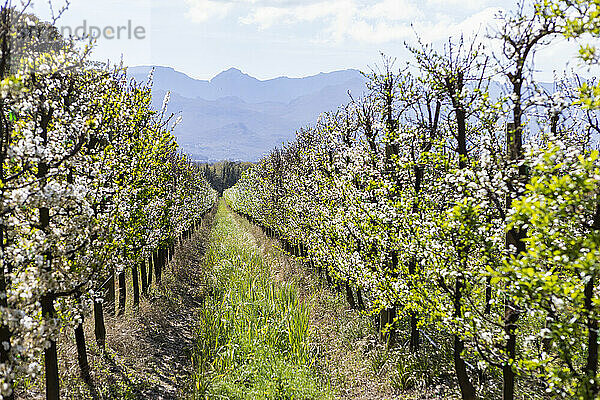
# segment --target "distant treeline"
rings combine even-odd
[[[214,189],[222,196],[223,191],[233,186],[240,178],[243,172],[253,165],[251,162],[242,162],[238,161],[234,162],[230,161],[221,161],[211,164],[202,164],[201,167],[205,177]]]

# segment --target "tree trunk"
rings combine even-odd
[[[486,279],[485,303],[486,304],[485,306],[484,315],[489,315],[491,312],[491,304],[492,292],[491,281],[491,277],[488,276]]]
[[[388,348],[395,346],[396,342],[396,331],[395,327],[396,309],[393,305],[389,310],[390,315],[389,318],[389,322],[391,325],[391,327],[388,334],[387,344]]]
[[[333,282],[329,272],[328,268],[325,268],[325,273],[327,282],[329,286],[332,286],[333,284]]]
[[[379,325],[378,328],[381,343],[382,342],[386,342],[385,337],[384,330],[389,322],[389,314],[386,308],[380,311]]]
[[[593,306],[594,280],[593,275],[586,284],[584,291],[585,303],[585,308],[588,313],[587,325],[588,331],[588,351],[585,369],[586,377],[586,391],[589,399],[595,399],[598,392],[598,386],[596,380],[598,365],[598,320],[595,318]]]
[[[133,295],[133,303],[134,307],[135,307],[139,306],[139,287],[138,268],[136,263],[132,268],[132,273]]]
[[[362,295],[362,291],[359,287],[357,290],[357,298],[358,306],[361,311],[364,310],[365,310],[365,306]]]
[[[160,249],[156,249],[153,254],[154,269],[156,285],[160,287],[161,281],[161,276],[160,255]]]
[[[107,290],[105,297],[104,295],[105,303],[104,308],[109,315],[114,315],[116,306],[115,301],[115,286],[114,271],[111,271],[109,278],[105,284],[105,290]]]
[[[46,400],[58,400],[60,396],[60,386],[57,353],[57,347],[55,339],[49,338],[50,346],[44,350],[44,358],[46,389]],[[52,297],[48,295],[42,297],[41,303],[43,316],[46,321],[51,321],[55,316],[54,301]]]
[[[148,258],[148,268],[147,283],[149,289],[152,284],[153,266],[153,258],[151,254]]]
[[[7,2],[0,8],[0,19],[1,21],[0,34],[1,49],[0,54],[0,80],[4,79],[9,71],[11,60],[9,37],[10,33],[11,21],[10,19],[11,13],[9,5]],[[8,265],[4,255],[5,248],[4,235],[6,227],[0,224],[0,257],[4,262],[2,268],[0,268],[0,307],[8,307],[6,286],[9,286],[5,272],[5,268],[10,274],[12,267]],[[12,334],[8,325],[2,324],[0,327],[0,364],[8,363],[11,349],[11,338]],[[0,136],[2,143],[2,148],[6,148],[7,143],[9,136],[9,128],[5,120],[0,117]],[[6,153],[2,153],[2,157],[0,160],[0,181],[5,188],[5,163]],[[11,392],[3,397],[7,400],[14,400],[13,385],[13,379],[7,379],[6,382],[9,386],[7,392]],[[4,111],[4,101],[0,99],[0,108]],[[4,199],[4,192],[2,196]]]
[[[395,307],[391,307],[381,311],[380,316],[380,340],[386,344],[389,349],[394,346],[396,342],[396,334],[394,326],[394,320],[396,316],[396,312]],[[387,330],[384,334],[384,329],[385,331],[387,326]]]
[[[161,249],[161,274],[162,276],[162,271],[164,271],[166,270],[168,255],[168,247],[165,247]]]
[[[105,351],[106,337],[106,332],[104,320],[103,304],[101,299],[94,299],[94,316],[95,334],[96,342],[98,346],[103,353]]]
[[[346,298],[348,302],[351,309],[356,309],[356,303],[354,299],[354,295],[353,294],[352,289],[348,283],[347,281],[345,284],[346,296]]]
[[[91,382],[90,369],[87,356],[85,338],[83,326],[83,315],[82,317],[82,322],[78,324],[75,330],[75,335],[76,343],[78,358],[78,363],[80,370],[80,375],[86,384],[90,384]]]
[[[504,349],[507,359],[503,367],[503,400],[514,400],[515,382],[515,374],[512,368],[512,365],[516,357],[516,331],[517,327],[516,323],[520,317],[520,313],[513,302],[507,299],[505,303],[504,329],[506,340]],[[507,154],[509,159],[516,161],[522,157],[522,129],[520,119],[521,113],[519,104],[515,104],[514,114],[515,122],[511,124],[507,124]],[[507,231],[506,236],[506,247],[512,250],[516,255],[526,252],[524,239],[527,233],[525,229],[518,230],[514,228]],[[506,209],[510,210],[512,203],[512,196],[508,194],[506,200]],[[519,167],[519,172],[520,178],[526,177],[524,166]]]
[[[418,317],[415,311],[410,311],[410,335],[409,348],[411,352],[417,352],[420,347],[420,340],[418,326]],[[413,257],[409,263],[409,275],[414,276],[416,272],[416,261]],[[395,258],[397,261],[397,256]]]
[[[505,351],[509,359],[505,363],[502,370],[503,372],[503,400],[514,400],[515,382],[515,374],[512,368],[512,363],[515,359],[516,353],[516,336],[515,332],[516,328],[516,324],[506,324],[504,328],[506,337],[508,337],[505,347]],[[504,319],[512,319],[508,314]],[[506,314],[511,313],[507,311]]]
[[[118,315],[122,315],[125,313],[126,301],[126,279],[125,270],[122,271],[118,273],[119,291],[119,308]]]
[[[147,281],[146,260],[142,259],[140,263],[140,270],[141,284],[142,294],[146,295],[148,287]]]
[[[11,332],[8,325],[0,325],[0,363],[4,364],[8,362],[11,348]],[[0,295],[0,307],[7,307],[6,286],[6,278],[3,271],[0,271]],[[6,381],[10,386],[10,395],[3,396],[7,400],[14,400],[13,387],[13,381],[11,380]],[[0,230],[0,247],[4,244],[3,239],[2,231]],[[1,227],[0,229],[5,228]]]
[[[462,353],[465,347],[463,341],[456,333],[454,336],[454,345],[453,354],[456,374],[463,400],[473,400],[476,398],[475,389],[469,378],[465,361],[462,357]],[[462,301],[462,294],[464,287],[464,278],[461,276],[457,276],[455,284],[454,301],[454,318],[462,318],[462,313],[461,307]]]
[[[414,312],[410,312],[410,337],[409,348],[412,353],[417,352],[420,348],[420,335],[418,327],[418,318]]]

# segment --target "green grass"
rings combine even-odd
[[[309,346],[309,311],[306,305],[299,300],[297,287],[292,283],[277,282],[272,276],[268,266],[262,259],[258,250],[253,246],[250,234],[239,226],[226,206],[221,201],[216,217],[204,265],[210,276],[211,285],[198,318],[196,346],[192,357],[195,368],[195,399],[327,399],[332,397],[328,388],[318,377],[313,368],[314,359]]]

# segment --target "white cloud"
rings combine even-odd
[[[495,7],[483,8],[492,0],[428,0],[421,2],[414,0],[271,0],[185,0],[190,8],[188,14],[193,21],[201,22],[224,17],[235,12],[240,23],[248,25],[254,25],[261,30],[282,26],[297,25],[303,30],[302,24],[311,23],[319,24],[323,27],[315,35],[313,26],[312,35],[319,37],[321,41],[340,42],[349,39],[369,43],[382,43],[411,38],[414,31],[421,34],[426,42],[463,34],[467,37],[477,30],[483,34],[499,8]],[[465,18],[461,20],[456,15],[456,10]]]
[[[409,20],[415,18],[421,18],[425,15],[422,9],[405,0],[383,0],[373,5],[365,7],[360,14],[367,18],[377,18],[393,20]]]
[[[457,37],[462,35],[466,38],[470,38],[477,34],[482,41],[486,33],[495,26],[496,16],[503,9],[496,7],[491,7],[474,14],[460,22],[454,22],[450,20],[441,20],[434,24],[428,22],[415,24],[415,31],[421,35],[424,41],[429,42],[446,39],[449,37]]]
[[[247,16],[240,18],[241,22],[247,24],[256,24],[262,29],[268,28],[276,24],[292,24],[304,22],[312,22],[320,19],[339,18],[343,18],[349,9],[354,9],[354,2],[351,0],[339,0],[335,1],[327,1],[291,7],[278,7],[270,6],[254,8]]]
[[[338,42],[348,38],[366,42],[373,42],[380,43],[405,37],[410,31],[408,21],[413,18],[424,16],[418,8],[403,0],[384,0],[371,4],[360,4],[355,0],[336,0],[316,2],[308,4],[284,7],[266,6],[253,8],[249,14],[239,19],[241,23],[248,24],[255,24],[261,29],[265,29],[282,24],[298,24],[308,22],[322,21],[324,26],[323,32],[329,36],[330,40]],[[405,21],[400,25],[398,21]]]
[[[227,1],[203,0],[184,0],[189,9],[186,16],[194,22],[205,22],[212,19],[218,19],[226,17],[227,15],[233,7],[233,2]]]
[[[434,8],[439,9],[444,9],[460,7],[461,10],[465,10],[470,12],[479,9],[485,8],[489,4],[500,3],[496,0],[492,1],[493,0],[427,0],[427,5]]]
[[[274,7],[260,7],[245,17],[240,18],[240,22],[247,24],[254,24],[258,25],[260,29],[265,29],[270,27],[283,18],[288,16],[287,10],[282,8]]]
[[[373,43],[383,43],[391,41],[396,41],[404,39],[410,36],[413,31],[410,25],[406,24],[390,24],[386,22],[381,22],[374,24],[370,24],[363,20],[356,23],[349,27],[347,31],[348,36],[355,40],[362,41],[367,41]]]

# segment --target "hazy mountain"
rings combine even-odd
[[[273,148],[293,139],[297,129],[315,122],[321,113],[334,110],[349,101],[348,90],[358,97],[364,91],[365,79],[358,70],[346,70],[320,74],[303,78],[292,78],[282,77],[261,81],[234,68],[222,72],[210,80],[196,80],[169,67],[155,67],[153,93],[154,106],[160,109],[166,91],[172,91],[169,112],[182,113],[183,120],[174,133],[185,152],[200,160],[236,159],[254,161]],[[129,67],[128,75],[139,81],[146,81],[152,66]]]

